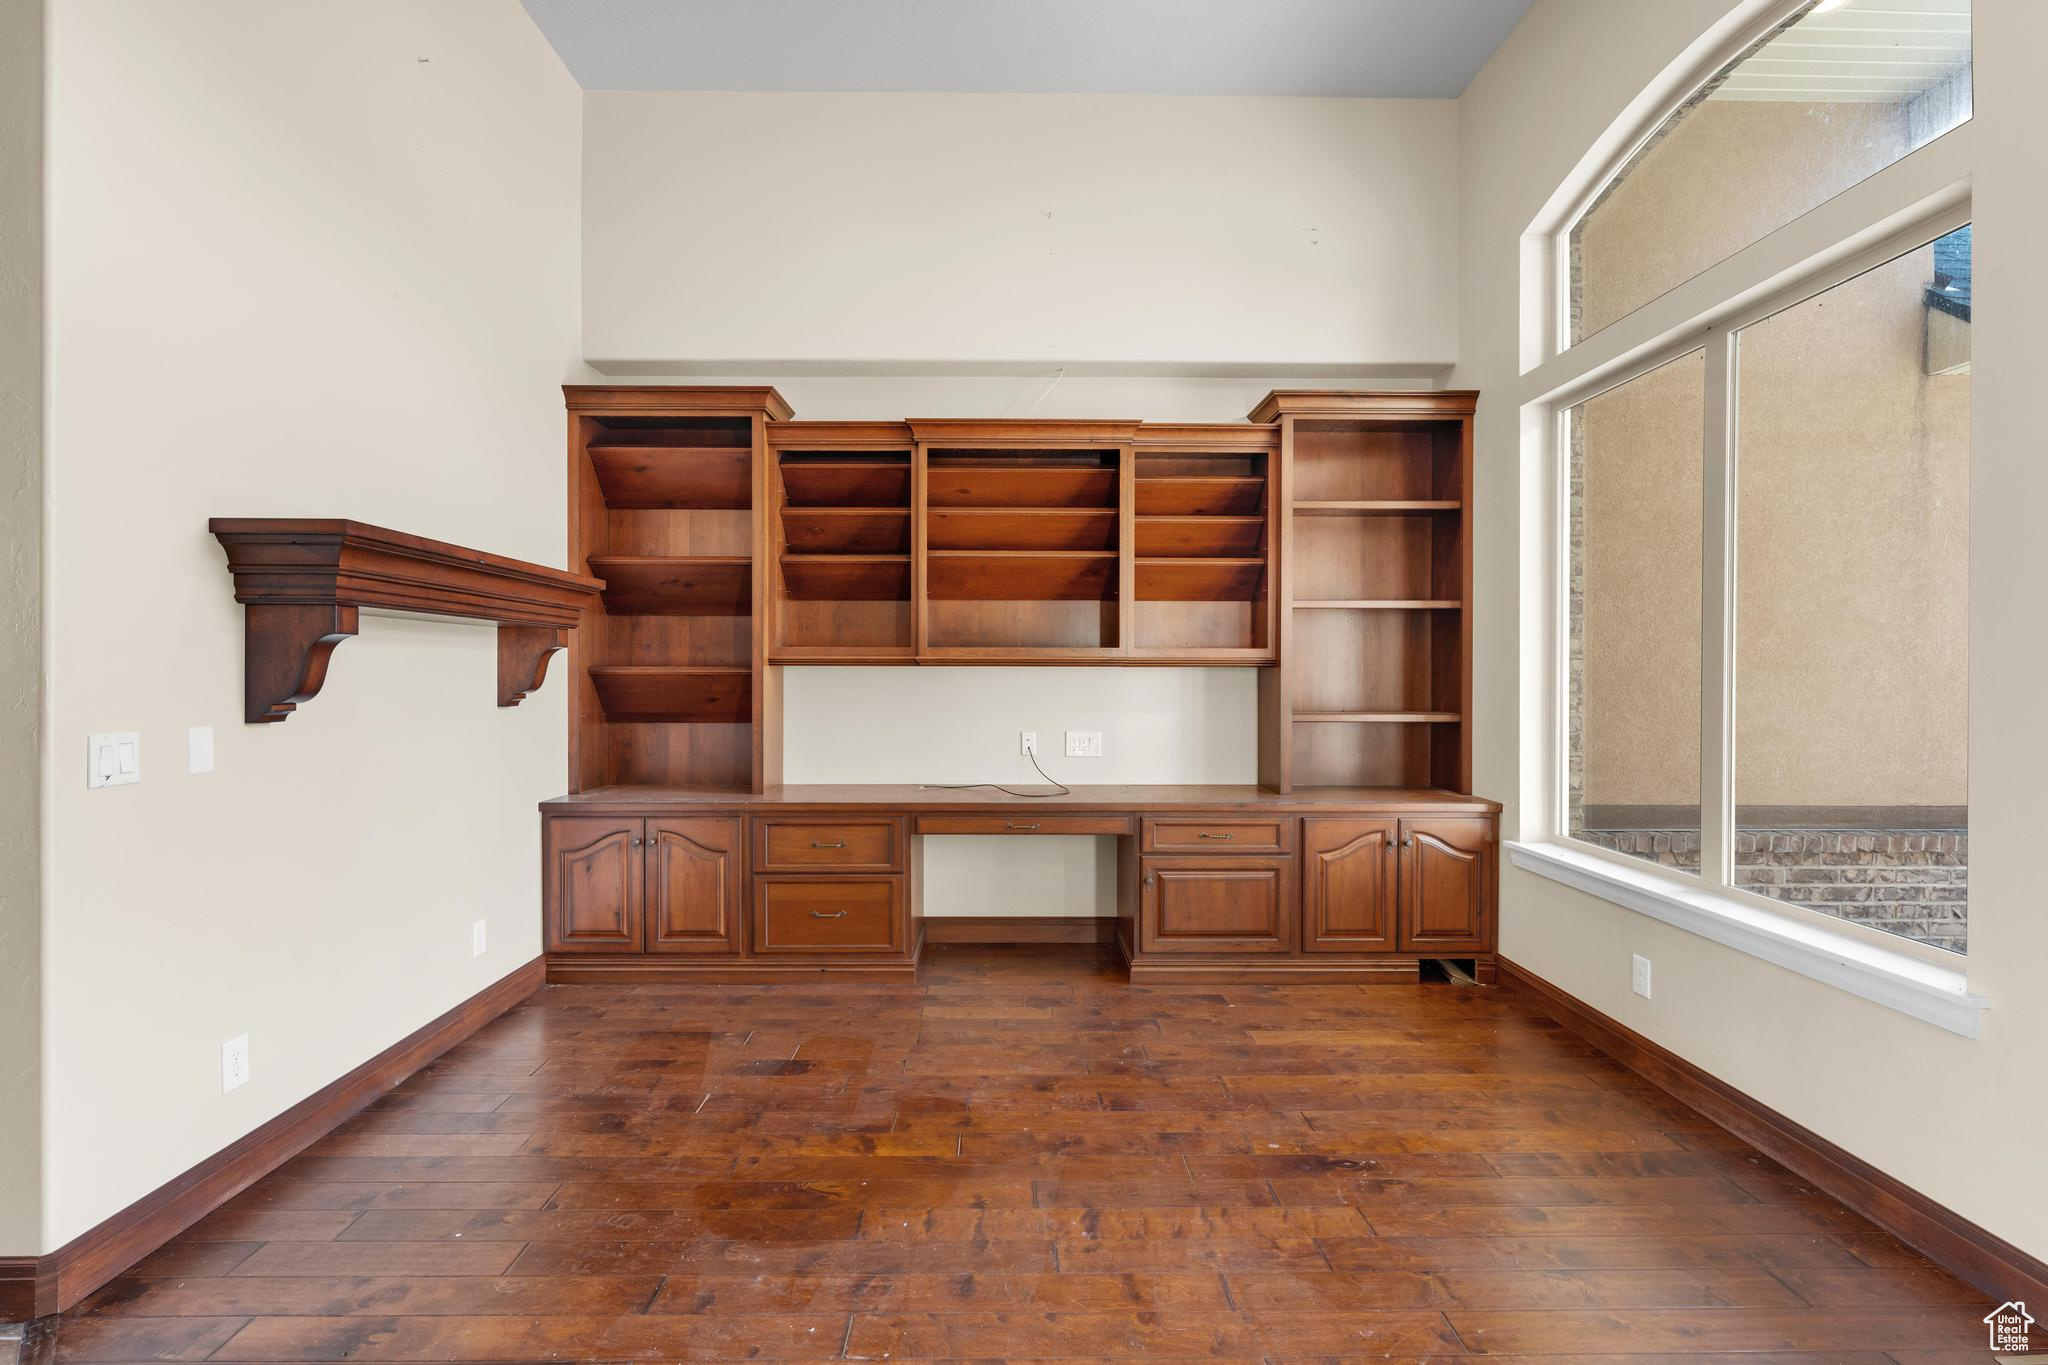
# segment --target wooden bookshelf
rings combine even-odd
[[[681,386],[571,388],[572,568],[605,580],[605,592],[573,651],[572,770],[578,790],[615,784],[758,792],[780,781],[781,671],[786,665],[1086,664],[1233,666],[1257,668],[1260,784],[1275,792],[1332,787],[1470,792],[1471,393],[1276,391],[1243,423],[1028,420],[796,421],[773,390]]]

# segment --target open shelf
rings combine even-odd
[[[1087,463],[998,464],[982,462],[996,457],[980,457],[969,463],[951,462],[935,454],[927,470],[927,506],[933,507],[1116,509],[1118,475],[1115,466],[1091,458]]]
[[[791,554],[849,554],[853,555],[908,554],[910,547],[910,515],[907,508],[860,508],[786,507],[781,515],[785,544]]]
[[[1032,507],[1008,508],[932,508],[927,511],[927,545],[932,551],[1005,550],[1090,551],[1115,549],[1119,516],[1115,508],[1091,509]]]
[[[751,671],[744,667],[705,668],[682,666],[599,666],[588,670],[606,718],[615,721],[679,723],[746,723],[752,720]]]
[[[1462,504],[1455,500],[1418,499],[1413,500],[1297,500],[1292,505],[1297,516],[1383,516],[1445,513],[1461,511]]]
[[[910,589],[910,557],[906,554],[885,555],[785,555],[781,561],[785,590],[791,601],[907,601]]]
[[[1461,601],[1445,599],[1336,599],[1332,600],[1297,600],[1292,604],[1296,610],[1361,611],[1459,611],[1463,605]]]
[[[1113,552],[1078,552],[1023,550],[930,551],[926,568],[928,596],[934,600],[1039,602],[1105,600],[1114,597],[1118,556]]]
[[[1261,474],[1233,475],[1143,475],[1137,480],[1135,510],[1137,516],[1247,516],[1259,514],[1264,504],[1266,478]]]
[[[745,616],[751,613],[752,589],[751,560],[744,556],[697,556],[693,557],[592,555],[588,560],[593,574],[604,580],[603,603],[609,616]]]
[[[633,445],[591,445],[589,457],[606,504],[613,509],[745,509],[751,506],[751,448],[746,447]]]
[[[783,452],[780,459],[785,501],[791,507],[883,508],[908,509],[910,472],[907,453],[889,452],[838,455]]]
[[[1142,601],[1203,602],[1251,601],[1262,593],[1266,569],[1262,559],[1222,558],[1139,558],[1136,562],[1136,597]]]
[[[1135,553],[1140,557],[1261,557],[1266,521],[1263,515],[1164,516],[1140,515],[1135,520]]]

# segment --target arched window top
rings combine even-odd
[[[1575,344],[1969,119],[1972,110],[1970,0],[1813,0],[1715,74],[1642,143],[1568,229],[1567,339]]]

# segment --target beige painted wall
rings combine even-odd
[[[2048,673],[2048,637],[2012,624],[2034,619],[2036,586],[2048,578],[2048,540],[2038,532],[2039,509],[2048,503],[2048,470],[2038,458],[2038,374],[2046,357],[2036,321],[2048,307],[2048,265],[2034,245],[2048,208],[2048,187],[2037,174],[2038,134],[2048,108],[2033,56],[2048,46],[2048,9],[2026,0],[1977,0],[1974,200],[1977,286],[1971,499],[1970,801],[1972,826],[1970,987],[1992,1001],[1980,1039],[1968,1040],[1510,866],[1503,870],[1501,939],[1505,955],[2037,1256],[2048,1251],[2048,1188],[2038,1161],[2038,1135],[2048,1123],[2048,1094],[2035,1081],[2048,1039],[2048,1005],[2033,979],[2048,950],[2048,921],[2038,911],[2039,772],[2048,769],[2048,729],[2039,724],[2039,679]],[[1518,234],[1633,97],[1731,8],[1726,0],[1540,0],[1462,99],[1462,355],[1453,382],[1483,388],[1478,457],[1476,774],[1479,789],[1509,801],[1508,831],[1521,829],[1524,752],[1517,663],[1525,646],[1520,502],[1524,469],[1517,418],[1522,252]],[[1630,955],[1651,957],[1658,983],[1654,1002],[1630,994]]]
[[[557,565],[563,557],[560,382],[577,376],[579,92],[522,10],[499,0],[368,0],[337,7],[256,1],[58,0],[52,19],[50,146],[50,361],[48,851],[44,1061],[47,1086],[44,1250],[62,1244],[538,954],[537,802],[563,789],[565,717],[559,684],[510,711],[494,707],[494,642],[488,629],[365,616],[361,637],[338,648],[324,693],[281,726],[241,724],[241,622],[209,515],[343,515]],[[90,792],[82,779],[88,731],[140,730],[142,783]],[[233,1095],[220,1093],[220,1042],[247,1031],[254,1077]],[[185,775],[186,726],[216,726],[218,772]],[[489,952],[471,958],[470,922],[488,921]]]
[[[1746,333],[1741,390],[1738,802],[1745,805],[1965,805],[1968,376],[1926,376],[1922,292],[1934,275],[1926,249]],[[1586,547],[1586,801],[1596,804],[1690,804],[1698,802],[1699,398],[1648,382],[1618,389],[1586,406],[1591,534]],[[1904,107],[1706,100],[1653,147],[1591,214],[1580,237],[1582,304],[1590,325],[1602,325],[1905,152]],[[1657,586],[1683,558],[1693,574],[1678,595]]]
[[[675,383],[678,362],[719,362],[719,381],[776,383],[803,419],[1021,415],[1238,422],[1273,386],[1327,387],[1342,380],[1285,368],[1383,362],[1409,368],[1449,358],[1455,347],[1456,113],[1452,101],[951,95],[590,94],[585,127],[585,344],[588,357],[649,362],[617,377]],[[977,672],[976,687],[954,669],[791,669],[786,698],[786,775],[790,781],[1036,781],[1018,752],[1017,732],[1038,729],[1047,770],[1072,782],[1256,781],[1253,676],[1244,670],[1115,670],[1114,686],[1087,670],[1012,668]],[[1114,851],[1098,840],[925,840],[926,907],[931,914],[1112,915]],[[818,372],[888,359],[989,367],[987,376]],[[1230,363],[1240,378],[1134,377],[1141,362]],[[1104,732],[1104,760],[1063,760],[1060,739],[1068,725]],[[1118,362],[1125,374],[1068,373],[1028,361]],[[732,373],[737,361],[828,361]]]
[[[39,734],[42,695],[41,575],[43,455],[43,0],[0,0],[0,1257],[37,1250],[41,1203],[40,950],[40,866],[41,832]]]
[[[1446,363],[1455,357],[1456,111],[1453,101],[1095,96],[591,93],[585,111],[585,353],[594,362],[726,359],[1178,362],[1286,366],[1292,363]]]

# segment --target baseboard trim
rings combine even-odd
[[[1957,1214],[1817,1134],[1504,957],[1498,961],[1501,984],[1533,995],[1560,1024],[1604,1053],[1764,1153],[1931,1260],[1986,1293],[1992,1301],[2048,1302],[2048,1264]]]
[[[928,916],[923,920],[927,944],[1109,944],[1115,939],[1117,920],[1115,916],[1036,917],[1022,916]]]
[[[37,1317],[65,1310],[113,1279],[281,1165],[399,1083],[542,987],[545,974],[544,960],[537,957],[49,1255],[0,1261],[0,1320]]]

